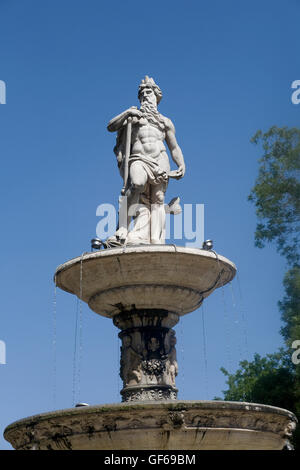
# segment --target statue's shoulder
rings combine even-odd
[[[166,131],[171,130],[169,131],[175,132],[175,127],[172,121],[168,117],[164,116],[161,113],[161,118],[162,118],[164,122],[165,128]]]

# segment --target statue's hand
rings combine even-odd
[[[180,165],[177,170],[176,172],[175,179],[180,179],[184,176],[185,172],[185,165]]]
[[[156,177],[156,182],[159,183],[167,182],[168,180],[168,176],[167,172],[163,171],[162,170],[161,174]]]
[[[136,117],[141,118],[142,116],[142,112],[135,107],[134,106],[130,108],[126,111],[127,118],[130,117]]]

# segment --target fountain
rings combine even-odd
[[[114,150],[124,183],[121,200],[118,226],[115,234],[105,241],[94,239],[93,246],[101,249],[84,254],[59,266],[55,274],[56,286],[86,302],[94,313],[110,318],[120,331],[121,347],[120,375],[123,382],[121,393],[122,403],[91,406],[83,404],[74,408],[44,413],[15,422],[6,428],[4,436],[17,449],[55,449],[142,450],[263,449],[281,449],[287,446],[296,424],[296,418],[291,412],[271,406],[251,403],[216,401],[186,401],[177,399],[176,377],[178,373],[175,332],[173,328],[182,316],[197,310],[205,298],[234,278],[237,269],[231,261],[213,251],[211,241],[206,242],[202,248],[190,248],[165,244],[165,213],[177,214],[181,211],[178,197],[166,205],[164,200],[169,178],[181,179],[184,175],[185,165],[172,122],[156,110],[162,94],[154,80],[146,76],[139,88],[140,109],[132,107],[110,121],[108,131],[117,132],[117,142]],[[171,172],[164,140],[178,169]],[[135,225],[130,229],[131,216]]]

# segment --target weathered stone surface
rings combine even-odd
[[[179,321],[178,315],[162,310],[153,310],[134,310],[126,313],[124,312],[114,317],[114,324],[123,331],[118,334],[122,342],[120,366],[120,375],[123,381],[124,388],[121,393],[123,401],[176,399],[177,397],[177,390],[175,387],[175,378],[178,372],[178,367],[175,348],[176,342],[175,332],[171,327]]]
[[[112,318],[116,326],[122,330],[119,336],[122,341],[120,368],[120,375],[123,381],[122,401],[158,400],[177,399],[175,379],[178,373],[175,344],[176,344],[175,331],[171,329],[178,321],[180,316],[192,311],[199,307],[204,299],[218,287],[227,283],[234,277],[236,269],[233,263],[213,252],[170,245],[148,245],[108,249],[94,253],[87,253],[58,267],[55,276],[57,286],[76,295],[88,304],[91,309],[99,314]]]
[[[171,329],[178,321],[180,316],[192,311],[199,307],[204,299],[216,288],[230,281],[235,276],[235,267],[233,263],[215,253],[197,249],[164,245],[154,246],[143,246],[116,248],[98,252],[85,254],[60,266],[56,271],[55,278],[57,286],[82,298],[96,313],[113,318],[114,324],[122,330],[119,336],[122,342],[120,368],[120,375],[123,381],[122,401],[158,400],[177,399],[175,379],[178,373],[175,344],[176,344],[175,331]]]
[[[235,265],[225,257],[204,250],[167,245],[148,245],[131,247],[117,248],[86,254],[65,263],[57,268],[55,276],[57,286],[66,291],[76,295],[86,302],[93,311],[103,316],[112,317],[128,310],[137,309],[161,309],[181,315],[194,311],[200,306],[203,300],[217,288],[231,281],[235,275],[236,271]],[[82,278],[82,286],[79,285]]]
[[[34,416],[15,422],[6,428],[4,435],[15,449],[68,450],[72,449],[117,450],[170,450],[174,449],[189,450],[239,449],[280,450],[285,446],[296,424],[296,418],[291,412],[271,406],[248,403],[213,401],[178,401],[176,402],[148,402],[130,404],[126,403],[100,406],[90,406],[46,413]]]

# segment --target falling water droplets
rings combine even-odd
[[[55,410],[56,406],[56,391],[57,363],[57,292],[56,277],[55,275],[54,282],[53,304],[53,337],[52,341],[53,363],[53,368],[52,373],[53,387],[52,391],[53,401],[53,407]]]
[[[80,267],[79,292],[79,299],[77,296],[76,303],[76,311],[74,341],[73,364],[73,370],[72,393],[72,405],[75,406],[76,401],[80,401],[81,389],[81,367],[83,351],[83,318],[82,307],[83,285],[83,257],[85,253],[81,254]],[[79,335],[79,353],[77,348],[78,336]],[[78,323],[79,325],[79,334],[78,332]],[[76,360],[78,355],[78,361]]]
[[[205,317],[204,306],[202,302],[202,308],[201,306],[202,314],[202,327],[203,347],[203,351],[204,371],[204,381],[205,399],[209,399],[208,386],[208,371],[207,350],[207,340],[206,336],[205,319]]]

